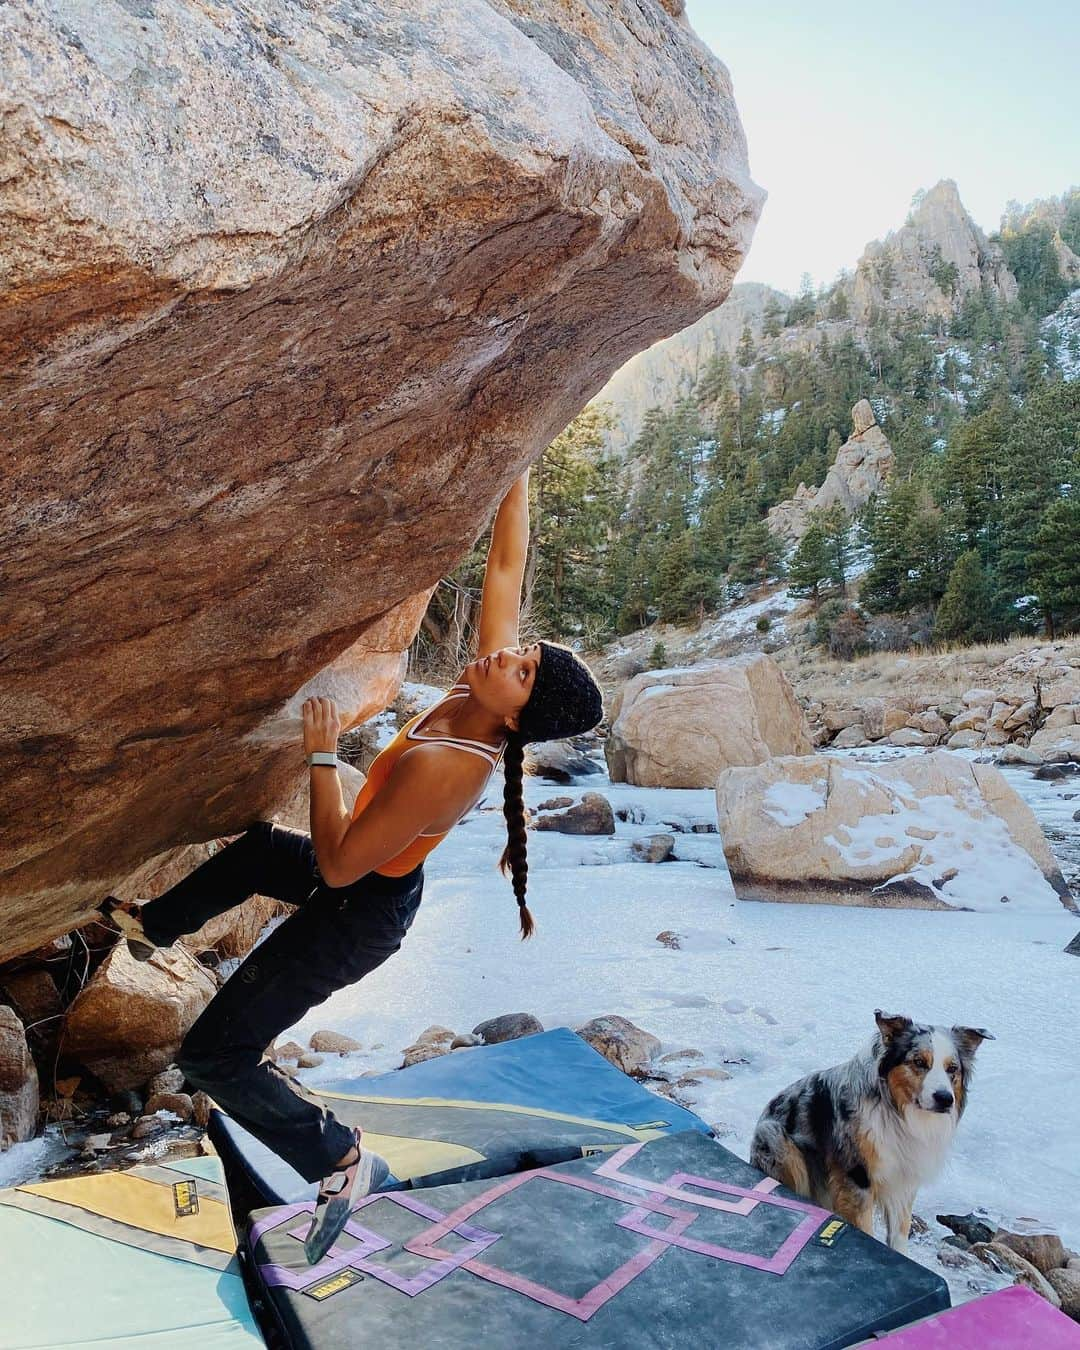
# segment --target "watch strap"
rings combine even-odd
[[[332,751],[329,752],[323,751],[310,752],[307,756],[307,763],[309,767],[318,766],[325,766],[336,767],[338,763],[336,753]]]

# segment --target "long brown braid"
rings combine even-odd
[[[508,732],[503,760],[504,770],[504,815],[507,823],[508,841],[498,865],[505,876],[508,866],[512,874],[512,882],[519,909],[521,936],[524,941],[534,933],[534,922],[525,900],[528,874],[526,821],[523,794],[524,741],[519,735]]]

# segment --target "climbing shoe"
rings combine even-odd
[[[381,1156],[361,1146],[361,1129],[355,1130],[357,1157],[355,1162],[336,1170],[324,1179],[320,1185],[313,1221],[305,1239],[305,1254],[310,1265],[315,1265],[324,1257],[343,1230],[350,1216],[364,1197],[383,1186],[390,1174],[389,1166]]]
[[[152,957],[158,949],[146,936],[139,913],[139,908],[134,902],[121,900],[114,896],[109,896],[99,907],[99,912],[119,929],[122,936],[126,939],[129,953],[135,960],[145,961]]]

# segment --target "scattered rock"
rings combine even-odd
[[[966,708],[979,707],[989,708],[996,700],[995,691],[985,688],[970,688],[961,697],[961,701]]]
[[[529,743],[526,748],[526,760],[530,773],[556,783],[567,784],[572,783],[584,777],[602,773],[601,765],[580,750],[569,739]]]
[[[433,1024],[420,1033],[413,1044],[420,1045],[431,1045],[445,1043],[450,1044],[457,1034],[451,1029],[437,1024]]]
[[[1019,745],[1012,744],[1004,747],[998,756],[998,762],[1005,765],[1014,764],[1030,766],[1039,766],[1042,762],[1042,757],[1038,752]]]
[[[947,723],[936,711],[928,710],[913,714],[908,719],[907,724],[909,728],[941,738],[948,732],[949,728]]]
[[[1060,1236],[1051,1233],[1031,1234],[1020,1234],[999,1228],[992,1238],[992,1243],[1007,1246],[1035,1266],[1044,1276],[1051,1270],[1064,1266],[1068,1258]]]
[[[146,962],[135,961],[128,953],[126,943],[116,945],[69,1008],[65,1020],[64,1052],[85,1064],[108,1089],[134,1088],[174,1061],[184,1035],[216,991],[215,979],[179,947],[164,949]]]
[[[1041,763],[1034,775],[1035,779],[1042,781],[1059,781],[1072,778],[1076,771],[1073,765],[1066,763]]]
[[[665,930],[656,935],[656,941],[668,948],[672,950],[681,950],[681,946],[680,935],[672,930]]]
[[[954,1248],[965,1252],[969,1251],[972,1245],[967,1238],[957,1233],[952,1233],[942,1240],[943,1245]]]
[[[562,809],[573,805],[574,798],[567,796],[559,796],[546,799],[538,805],[537,810],[542,811]],[[625,819],[625,813],[619,812],[620,818]]]
[[[339,1032],[323,1030],[315,1033],[309,1038],[309,1048],[316,1053],[337,1054],[342,1056],[362,1049],[361,1043],[351,1037]]]
[[[662,1045],[658,1038],[636,1026],[627,1019],[618,1015],[606,1015],[591,1020],[577,1029],[577,1034],[618,1068],[630,1075],[642,1076]]]
[[[972,730],[959,730],[950,735],[947,744],[948,748],[953,750],[977,748],[983,744],[984,736],[980,731]]]
[[[970,1245],[976,1243],[987,1243],[993,1240],[997,1228],[975,1213],[965,1215],[937,1214],[937,1221],[952,1230],[954,1234],[960,1236]]]
[[[674,836],[666,833],[658,833],[643,839],[635,839],[631,846],[633,855],[638,859],[647,863],[659,863],[669,860],[672,856],[675,844]]]
[[[212,1098],[206,1092],[199,1090],[192,1095],[192,1104],[193,1108],[192,1121],[201,1128],[207,1128],[211,1111],[215,1108]]]
[[[938,1248],[937,1259],[942,1266],[949,1269],[962,1269],[972,1265],[973,1259],[969,1249],[960,1248],[952,1244],[965,1241],[954,1236],[943,1240],[943,1245]]]
[[[304,1048],[294,1041],[290,1041],[275,1047],[274,1059],[279,1063],[288,1061],[297,1062],[304,1053]]]
[[[451,1048],[449,1043],[443,1044],[415,1044],[407,1047],[403,1053],[403,1062],[399,1067],[406,1068],[449,1053]]]
[[[1045,1277],[1059,1298],[1061,1310],[1075,1321],[1080,1322],[1080,1264],[1075,1267],[1071,1261],[1068,1267],[1050,1270]]]
[[[930,747],[938,744],[939,736],[935,733],[925,732],[905,727],[891,732],[886,739],[889,744],[901,747]]]
[[[183,1091],[185,1080],[182,1070],[176,1065],[171,1065],[151,1078],[145,1086],[145,1094],[148,1099],[159,1093],[179,1093]]]
[[[844,749],[855,748],[867,745],[869,741],[864,727],[860,722],[842,729],[831,744],[837,749]]]
[[[578,803],[561,812],[539,816],[535,822],[535,829],[542,831],[554,831],[574,835],[612,835],[615,831],[614,813],[607,798],[597,792],[585,792]]]
[[[191,1120],[193,1113],[193,1104],[191,1096],[185,1093],[159,1092],[150,1097],[146,1105],[146,1115],[151,1115],[159,1111],[168,1111],[178,1116],[185,1122]]]
[[[456,1036],[451,1044],[451,1050],[470,1048],[483,1044],[483,1038],[472,1033],[464,1033]]]
[[[106,1123],[111,1129],[116,1130],[131,1123],[132,1118],[128,1112],[121,1111],[119,1112],[114,1112],[107,1117]]]
[[[297,1061],[297,1067],[301,1069],[307,1069],[319,1067],[325,1062],[324,1056],[307,1051],[303,1051]]]
[[[534,1015],[522,1012],[502,1015],[482,1022],[473,1028],[473,1035],[480,1038],[486,1044],[494,1044],[541,1033],[545,1030],[541,1023]]]
[[[971,1249],[975,1255],[998,1272],[1012,1277],[1014,1283],[1025,1285],[1038,1293],[1056,1308],[1061,1308],[1061,1299],[1053,1287],[1036,1267],[1009,1247],[1000,1243],[975,1243]]]
[[[669,1052],[660,1057],[657,1062],[662,1065],[669,1063],[690,1060],[700,1060],[704,1059],[704,1053],[698,1049],[688,1048],[675,1052]]]
[[[731,1079],[732,1075],[727,1071],[719,1068],[711,1067],[696,1068],[693,1072],[701,1079],[708,1079],[718,1081],[726,1081]]]
[[[131,1131],[131,1138],[138,1139],[152,1137],[161,1133],[167,1128],[167,1122],[157,1115],[145,1115],[137,1119]]]
[[[39,1084],[37,1071],[30,1053],[22,1023],[10,1007],[0,1005],[0,1151],[13,1144],[28,1140],[35,1135],[39,1102]]]

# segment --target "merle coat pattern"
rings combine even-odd
[[[939,1170],[966,1103],[975,1052],[983,1039],[993,1039],[985,1029],[923,1025],[875,1010],[878,1031],[867,1046],[846,1063],[813,1073],[790,1085],[769,1102],[755,1128],[750,1163],[803,1196],[830,1209],[871,1235],[875,1208],[883,1213],[890,1247],[905,1251],[917,1189]]]

